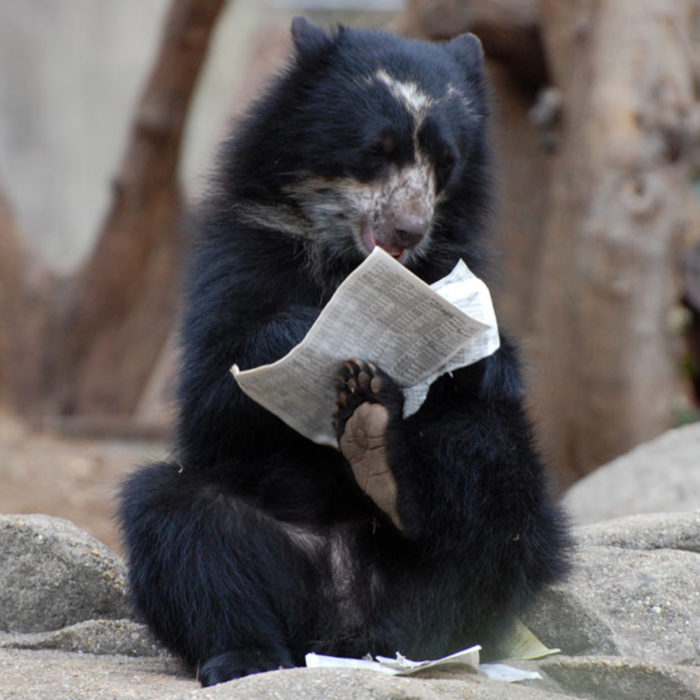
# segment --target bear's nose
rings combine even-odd
[[[425,235],[429,227],[429,223],[425,218],[413,215],[401,215],[396,218],[394,222],[394,243],[404,248],[411,248],[417,246]]]

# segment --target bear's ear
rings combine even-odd
[[[446,48],[456,60],[470,71],[482,71],[484,66],[484,53],[481,41],[473,34],[469,33],[465,33],[458,36],[447,43]]]
[[[299,16],[292,19],[291,29],[291,33],[295,49],[297,53],[300,57],[313,55],[330,46],[332,42],[332,38],[321,28],[310,23],[303,17]]]

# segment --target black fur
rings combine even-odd
[[[136,606],[161,641],[196,669],[204,686],[269,668],[302,664],[307,651],[357,656],[400,652],[416,660],[440,656],[476,642],[488,646],[509,616],[564,570],[565,527],[551,497],[524,412],[517,358],[507,338],[494,356],[435,382],[422,409],[405,421],[394,411],[387,438],[391,468],[398,486],[398,510],[406,529],[400,532],[358,487],[340,450],[314,445],[241,393],[229,370],[234,361],[243,369],[276,360],[300,341],[338,284],[366,255],[357,239],[357,217],[342,207],[342,187],[371,186],[417,161],[416,145],[428,157],[436,195],[431,218],[404,252],[406,265],[429,283],[441,277],[462,257],[478,275],[487,273],[488,244],[482,239],[490,208],[489,154],[486,135],[487,99],[480,48],[475,37],[461,37],[444,46],[404,40],[390,35],[342,29],[331,36],[302,20],[294,20],[295,59],[236,129],[235,137],[223,148],[220,172],[203,218],[203,234],[193,256],[183,329],[184,353],[174,459],[141,469],[125,482],[120,510],[130,561],[130,582]],[[376,76],[379,69],[431,99],[419,118]],[[401,253],[405,240],[395,220],[406,212],[382,211],[389,228],[373,232],[379,244]]]

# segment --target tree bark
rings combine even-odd
[[[141,99],[114,188],[113,200],[93,251],[76,276],[59,279],[39,267],[23,248],[7,203],[0,200],[0,400],[26,416],[39,417],[62,414],[131,415],[173,326],[179,277],[181,238],[178,228],[181,205],[177,168],[188,108],[205,58],[212,29],[226,0],[172,0],[155,63]]]
[[[5,402],[12,400],[14,396],[13,379],[16,375],[18,358],[15,350],[19,347],[15,336],[24,331],[24,325],[19,323],[19,316],[24,289],[26,255],[17,232],[14,217],[4,196],[0,192],[0,401]]]
[[[547,68],[540,35],[540,0],[411,0],[407,11],[398,23],[397,30],[410,36],[420,36],[435,40],[446,40],[465,32],[473,32],[482,40],[487,57],[505,64],[511,73],[521,79],[536,85],[545,84],[547,80]]]
[[[542,237],[542,223],[546,213],[550,158],[544,143],[545,139],[542,131],[528,116],[536,99],[535,91],[515,78],[503,64],[487,61],[488,74],[495,96],[493,103],[492,137],[496,158],[498,204],[494,230],[497,249],[500,255],[496,279],[492,292],[500,324],[522,344],[525,357],[528,361],[533,319],[533,301],[537,266],[541,255]]]
[[[58,281],[52,274],[37,265],[23,245],[15,219],[8,203],[0,192],[0,403],[6,404],[21,412],[30,411],[43,400],[53,364],[51,353],[47,351],[47,339],[53,338],[48,309]]]
[[[430,39],[450,39],[463,32],[474,32],[481,38],[485,50],[487,72],[494,96],[492,103],[493,115],[491,133],[495,151],[498,186],[498,216],[494,226],[497,249],[502,253],[497,278],[492,293],[501,324],[528,348],[531,331],[535,270],[540,253],[542,224],[545,210],[549,160],[545,133],[528,115],[537,99],[538,91],[549,83],[540,29],[541,11],[537,0],[411,0],[408,10],[398,23],[397,30],[409,35]]]
[[[58,413],[128,414],[136,407],[141,392],[171,330],[175,315],[181,244],[179,228],[182,200],[176,173],[188,108],[206,55],[210,35],[225,0],[174,0],[167,17],[157,58],[139,104],[121,168],[115,180],[112,204],[93,252],[72,283],[67,304],[55,311],[65,319],[67,343],[62,361],[61,382],[54,393],[58,401]]]
[[[544,431],[542,437],[548,453],[569,482],[670,426],[678,376],[668,330],[669,313],[675,298],[679,247],[690,184],[688,151],[695,134],[694,78],[689,33],[696,9],[694,0],[581,0],[574,2],[543,1],[544,36],[550,65],[563,98],[563,118],[558,151],[553,160],[548,211],[536,303],[537,374],[532,402]]]

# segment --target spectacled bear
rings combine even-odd
[[[129,557],[131,590],[137,608],[157,637],[195,671],[204,686],[268,669],[303,665],[306,651],[348,656],[401,653],[416,660],[438,657],[479,642],[487,649],[502,626],[539,589],[565,569],[567,536],[563,515],[553,501],[525,414],[516,350],[506,337],[493,356],[435,381],[418,413],[402,418],[402,391],[381,368],[381,357],[351,359],[338,371],[337,449],[312,443],[242,393],[229,370],[235,362],[242,370],[279,359],[301,340],[340,282],[378,245],[430,284],[448,273],[460,258],[483,277],[490,250],[485,235],[493,196],[487,134],[488,98],[481,45],[472,34],[439,45],[344,27],[330,33],[299,18],[292,23],[294,54],[290,64],[238,125],[223,149],[192,256],[182,332],[183,356],[173,459],[142,468],[125,481],[119,511]]]

